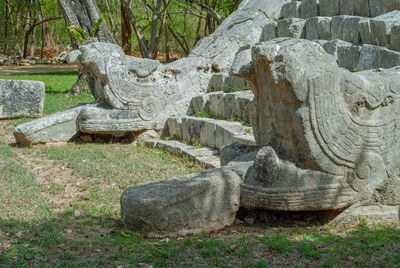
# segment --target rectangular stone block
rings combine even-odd
[[[397,25],[393,25],[391,32],[390,41],[390,49],[400,51],[400,26],[398,23]]]
[[[267,41],[271,40],[278,37],[278,23],[276,22],[270,22],[272,23],[268,23],[264,26],[260,40],[260,42]]]
[[[205,118],[183,117],[182,120],[182,138],[185,140],[197,141],[203,145],[214,147],[215,145],[215,125],[214,120]]]
[[[354,44],[358,44],[361,43],[361,37],[358,30],[358,24],[362,18],[357,16],[345,16],[343,24],[343,41],[350,42]]]
[[[354,2],[353,0],[339,0],[339,5],[340,15],[354,15],[355,11]]]
[[[365,17],[370,17],[371,15],[370,9],[369,6],[369,0],[355,0],[351,1],[354,3],[354,14],[358,16]]]
[[[319,7],[321,17],[322,16],[331,16],[331,17],[340,15],[339,14],[339,0],[320,0]]]
[[[304,19],[312,17],[319,16],[319,0],[302,0],[301,3],[301,18],[305,18]]]
[[[328,40],[331,36],[331,24],[332,18],[330,17],[319,17],[318,24],[318,30],[319,38],[324,40]]]
[[[394,25],[400,24],[400,11],[396,10],[376,17],[371,19],[370,22],[371,33],[374,45],[383,46],[387,46],[390,42],[391,27]]]
[[[345,16],[343,15],[339,16],[336,16],[332,18],[331,25],[331,39],[343,39],[343,27],[345,19]]]
[[[30,117],[40,116],[43,111],[45,96],[45,86],[43,82],[36,81],[14,80],[0,80],[0,118],[7,118]]]
[[[389,50],[385,48],[377,46],[369,45],[363,45],[360,54],[359,61],[357,67],[358,70],[364,70],[382,68],[391,68],[400,65],[400,53],[395,51]]]
[[[310,40],[319,39],[318,26],[319,18],[317,17],[311,17],[313,18],[308,18],[306,21],[306,39]]]
[[[281,12],[280,19],[295,18],[301,18],[301,2],[297,1],[293,1],[295,2],[290,2],[283,5],[282,8]]]
[[[360,34],[361,42],[364,44],[373,44],[373,40],[371,32],[370,21],[370,19],[361,19],[358,24],[358,30]]]
[[[337,47],[337,51],[338,63],[339,67],[345,68],[351,71],[355,71],[358,64],[361,47],[359,46],[354,45],[352,46],[339,46]]]
[[[211,94],[210,94],[209,98],[210,104],[210,113],[213,118],[217,118],[224,117],[224,108],[225,110],[224,103],[224,93],[222,92],[216,92]]]
[[[290,18],[292,19],[288,19],[280,20],[278,23],[278,37],[286,37],[301,38],[305,38],[305,20],[296,18]]]
[[[169,132],[169,136],[172,137],[179,139],[183,138],[182,137],[182,118],[178,117],[171,117],[167,119],[167,123]]]
[[[314,40],[319,39],[327,40],[331,38],[331,22],[332,18],[330,17],[315,17],[307,19],[306,24],[306,39],[310,40]]]

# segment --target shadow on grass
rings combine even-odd
[[[351,230],[338,234],[326,228],[279,227],[273,230],[269,227],[257,228],[241,225],[233,226],[219,233],[206,233],[175,239],[154,240],[126,232],[120,219],[107,216],[79,215],[74,209],[70,208],[51,217],[29,221],[10,219],[0,219],[0,266],[5,267],[37,266],[41,265],[63,267],[138,265],[193,267],[193,266],[252,267],[284,266],[288,267],[315,266],[325,267],[338,266],[378,266],[397,267],[400,262],[400,228],[391,226],[381,227],[370,227],[363,225]]]

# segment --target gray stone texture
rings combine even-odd
[[[320,39],[327,40],[331,38],[331,22],[332,18],[330,17],[313,17],[307,19],[305,29],[306,27],[306,39],[311,40],[316,39]]]
[[[353,2],[354,8],[354,15],[360,16],[363,17],[371,17],[371,14],[369,6],[369,1],[371,0],[354,0],[350,2]]]
[[[142,184],[128,188],[121,196],[121,215],[123,223],[126,227],[134,232],[144,233],[150,236],[171,236],[171,237],[216,230],[221,229],[234,223],[240,204],[240,191],[241,179],[233,172],[227,169],[222,168],[192,174],[180,178]]]
[[[339,39],[356,44],[360,43],[361,39],[359,32],[358,25],[359,21],[363,18],[355,16],[354,16],[340,15],[342,16],[337,16],[332,18],[331,25],[331,38],[334,39]]]
[[[256,45],[252,48],[253,74],[238,72],[238,76],[247,78],[253,86],[255,97],[252,103],[256,110],[251,113],[253,130],[257,145],[264,147],[258,151],[253,164],[247,171],[243,184],[241,201],[243,206],[250,208],[297,211],[343,209],[360,202],[364,205],[374,204],[379,200],[383,204],[400,205],[399,192],[389,190],[400,186],[400,179],[398,149],[400,132],[397,127],[399,119],[400,105],[397,100],[400,94],[400,68],[371,70],[352,73],[338,66],[333,56],[327,53],[320,45],[307,40],[284,38],[279,38]],[[352,49],[352,45],[343,47]],[[386,191],[382,196],[381,191]]]
[[[297,18],[292,18],[290,19],[279,20],[278,23],[278,37],[282,37],[305,38],[306,34],[305,27],[305,20]]]
[[[312,17],[319,16],[319,4],[320,0],[302,0],[301,3],[301,18],[306,19]]]
[[[319,7],[321,16],[328,16],[332,17],[335,16],[340,15],[339,8],[339,0],[320,0]]]
[[[396,24],[392,26],[390,38],[390,49],[398,51],[400,51],[400,24]]]
[[[370,9],[371,17],[375,17],[388,12],[395,10],[400,10],[400,1],[398,0],[369,0],[369,5]]]
[[[341,15],[355,15],[355,5],[354,0],[339,0],[339,10]]]
[[[390,50],[382,47],[370,45],[363,45],[360,54],[359,61],[357,67],[358,70],[365,70],[381,68],[391,68],[400,65],[400,53],[395,51]]]
[[[358,26],[358,30],[360,34],[361,40],[363,44],[374,44],[373,35],[372,37],[371,28],[370,19],[363,19],[359,21]]]
[[[280,18],[280,19],[295,18],[301,18],[301,2],[299,1],[295,1],[284,4],[282,7]]]
[[[4,80],[0,79],[0,119],[5,118],[32,117],[40,116],[43,111],[44,102],[45,98],[45,86],[43,82],[35,81],[13,80]]]
[[[271,40],[278,37],[278,23],[276,22],[270,22],[272,23],[268,23],[264,26],[260,40],[262,43],[262,41],[266,41]]]
[[[400,11],[396,10],[373,18],[370,21],[370,26],[372,38],[372,44],[382,46],[388,46],[390,43],[390,36],[393,25],[397,25],[400,24]]]

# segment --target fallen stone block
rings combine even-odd
[[[180,236],[207,231],[219,230],[234,223],[240,204],[240,189],[241,181],[240,177],[228,169],[221,168],[202,172],[196,173],[179,178],[156,182],[142,184],[128,188],[121,196],[121,214],[122,220],[125,226],[132,231],[146,234],[152,237],[165,236]]]
[[[43,111],[45,96],[45,86],[43,82],[36,81],[14,80],[4,80],[0,79],[0,119],[5,118],[32,117],[34,117],[42,115]]]
[[[84,106],[79,106],[67,110],[46,116],[30,122],[18,125],[15,129],[13,133],[16,140],[19,144],[26,145],[53,142],[64,142],[68,141],[76,135],[79,131],[77,124],[77,118],[81,109]]]

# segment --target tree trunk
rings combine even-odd
[[[78,26],[90,34],[96,23],[102,16],[101,12],[96,4],[95,0],[58,0],[59,6],[64,17],[65,22],[67,27]],[[95,36],[91,38],[85,36],[86,40],[84,41],[87,43],[99,41],[104,42],[116,44],[116,43],[105,22],[103,21],[100,26]],[[71,90],[71,94],[75,95],[81,93],[90,93],[87,86],[87,79],[85,75],[79,74],[78,80],[75,84]],[[76,40],[70,35],[71,43],[74,49],[78,49],[79,45],[78,41]]]
[[[90,33],[94,27],[96,23],[102,16],[101,12],[96,4],[95,0],[58,0],[58,2],[65,20],[66,26],[68,27],[77,26]],[[97,41],[111,43],[116,44],[116,43],[105,22],[103,21],[100,25],[99,29],[94,37],[94,38],[85,37],[88,43]],[[74,48],[78,48],[79,46],[78,42],[70,35],[71,42]]]
[[[127,12],[126,11],[123,7],[122,2],[121,4],[121,29],[122,45],[123,49],[124,47],[125,54],[131,55],[131,49],[132,47],[130,41],[132,37],[132,31]]]

